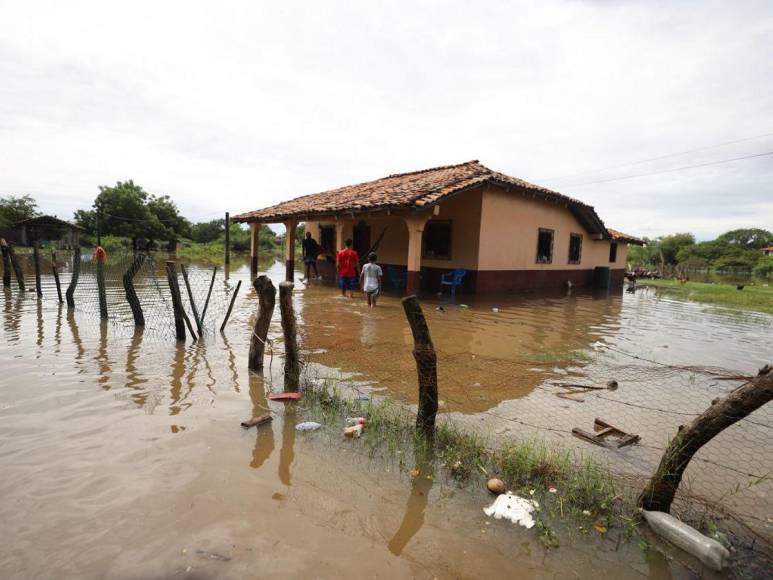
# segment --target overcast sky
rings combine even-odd
[[[428,2],[325,2],[65,1],[0,0],[0,195],[32,194],[44,211],[70,219],[74,209],[89,207],[100,186],[132,178],[151,193],[172,195],[186,216],[197,222],[262,207],[293,197],[399,172],[478,159],[488,167],[550,187],[594,205],[608,226],[641,236],[691,230],[702,240],[734,227],[773,227],[773,155],[668,172],[673,169],[773,151],[773,2],[642,1]],[[632,165],[625,164],[743,139],[735,143]]]

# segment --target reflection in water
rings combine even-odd
[[[130,396],[138,407],[143,407],[146,402],[147,396],[142,386],[148,381],[137,369],[136,361],[139,357],[140,350],[144,333],[143,327],[137,327],[132,337],[127,351],[126,368],[126,379],[127,377],[126,387],[135,392]]]
[[[233,387],[236,393],[240,393],[238,371],[236,365],[236,356],[225,334],[221,334],[224,346],[227,353],[227,365],[231,373]]]
[[[111,370],[110,361],[108,355],[108,343],[107,339],[108,329],[108,320],[100,320],[100,333],[98,354],[96,360],[98,364],[98,383],[106,390],[110,389],[109,383]]]
[[[58,304],[56,321],[55,330],[55,346],[56,344],[55,352],[60,352],[61,342],[61,334],[63,311],[64,305],[60,302]]]
[[[79,367],[85,353],[85,352],[80,335],[77,323],[76,324],[74,313],[72,310],[68,310],[67,317],[68,326],[69,326],[74,344],[76,348],[76,353],[75,360]]]
[[[256,428],[256,439],[252,454],[252,460],[249,467],[256,468],[260,468],[271,455],[275,446],[272,425]],[[262,375],[258,373],[250,373],[249,378],[249,390],[253,408],[251,416],[256,417],[269,411],[268,403],[267,399]]]
[[[37,346],[42,348],[44,337],[44,326],[42,305],[42,301],[39,297],[36,301],[37,337]],[[38,356],[40,355],[40,351],[38,351]]]
[[[169,414],[172,416],[178,415],[182,409],[179,403],[181,399],[182,387],[182,380],[185,370],[185,364],[186,347],[184,342],[176,340],[173,360],[170,366],[171,370],[170,383],[170,395]]]
[[[290,468],[295,458],[294,447],[296,432],[295,428],[296,420],[296,408],[294,403],[291,402],[286,404],[282,428],[282,445],[280,452],[278,471],[278,475],[281,482],[285,485],[291,486],[290,475]]]
[[[402,522],[399,528],[388,543],[388,548],[392,554],[399,556],[411,540],[424,524],[425,512],[428,502],[428,497],[434,482],[434,462],[425,455],[417,458],[415,470],[419,472],[413,479],[411,485],[411,492],[407,502]]]

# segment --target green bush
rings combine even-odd
[[[763,256],[757,263],[753,270],[754,275],[761,277],[770,277],[773,273],[773,256]]]

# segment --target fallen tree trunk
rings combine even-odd
[[[271,319],[274,311],[276,299],[276,289],[270,279],[265,275],[261,275],[254,280],[253,285],[257,293],[259,300],[259,312],[251,338],[248,362],[248,368],[251,370],[259,370],[263,368],[263,364],[266,340]]]
[[[668,446],[655,473],[647,486],[638,499],[639,506],[651,511],[669,512],[672,503],[685,471],[692,457],[706,444],[725,429],[737,422],[773,399],[773,369],[769,364],[759,371],[758,376],[749,381],[723,398],[716,399],[710,407],[686,426],[680,426],[678,433]]]

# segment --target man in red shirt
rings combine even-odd
[[[358,274],[359,254],[351,248],[353,243],[351,239],[345,240],[345,248],[337,252],[336,257],[337,270],[342,296],[346,296],[347,289],[349,292],[349,296],[353,298],[353,292],[358,286]]]

